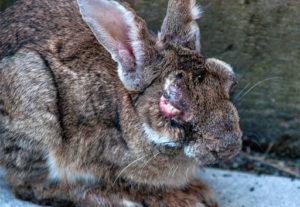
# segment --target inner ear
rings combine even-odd
[[[111,55],[112,59],[118,63],[118,75],[123,84],[128,90],[139,91],[148,86],[153,79],[153,75],[151,71],[143,71],[155,55],[154,43],[148,32],[145,22],[139,17],[136,14],[126,3],[122,4],[112,0],[77,0],[83,19],[91,29],[93,33],[99,42]]]
[[[84,9],[87,13],[88,11],[89,17],[87,17],[95,20],[108,34],[112,38],[118,42],[120,42],[124,43],[129,42],[128,33],[128,25],[124,22],[124,18],[121,14],[121,7],[115,6],[117,7],[113,7],[113,2],[94,0],[87,0],[86,5]],[[100,8],[101,6],[101,11],[97,10],[97,8]]]
[[[130,24],[133,24],[133,18],[128,11],[127,16],[125,8],[113,1],[101,0],[78,0],[79,7],[82,15],[84,19],[88,24],[98,40],[112,55],[112,56],[116,61],[120,61],[125,64],[132,65],[135,60],[134,52],[130,44],[131,41],[129,31]]]

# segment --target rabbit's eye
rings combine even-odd
[[[179,72],[181,73],[176,74],[175,79],[177,80],[181,80],[183,77],[183,73]]]
[[[198,72],[194,73],[193,77],[195,78],[193,78],[196,83],[198,83],[202,82],[202,81],[204,78],[205,74],[202,72]]]
[[[234,90],[238,83],[237,80],[234,80],[232,83],[232,84],[229,89],[229,92],[230,94],[234,92]]]

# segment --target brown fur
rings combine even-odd
[[[193,175],[197,166],[215,162],[232,156],[238,152],[241,143],[237,112],[229,99],[229,91],[234,81],[233,74],[229,74],[222,66],[200,55],[195,49],[195,38],[187,38],[187,27],[180,32],[172,32],[172,25],[176,25],[178,16],[172,20],[172,12],[184,11],[182,16],[186,21],[194,23],[189,10],[191,2],[178,0],[170,1],[169,12],[174,2],[180,2],[177,10],[168,13],[163,25],[161,38],[152,37],[148,32],[143,21],[137,15],[135,20],[141,29],[140,37],[143,41],[143,49],[147,54],[143,69],[145,81],[138,92],[128,91],[118,77],[116,66],[110,55],[99,43],[80,15],[76,1],[32,0],[19,0],[16,4],[0,15],[0,162],[7,170],[7,179],[18,197],[40,203],[65,206],[72,202],[79,206],[122,206],[123,199],[147,206],[216,206],[212,193],[202,182],[193,180]],[[165,118],[161,115],[158,103],[164,91],[164,86],[167,79],[175,79],[179,73],[182,77],[174,82],[176,93],[170,98],[184,113],[184,117]],[[174,148],[149,142],[145,137],[142,123],[146,123],[157,132],[169,136],[179,146]],[[47,160],[50,156],[55,159],[56,167],[60,170],[59,179],[53,181]],[[184,146],[191,146],[195,154],[193,158],[186,156],[183,150]],[[126,8],[136,15],[126,3]]]

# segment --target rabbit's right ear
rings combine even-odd
[[[200,17],[202,12],[199,6],[196,5],[196,0],[169,0],[168,6],[167,13],[162,25],[161,30],[159,34],[159,40],[162,44],[167,41],[175,42],[180,45],[196,51],[200,52],[200,30],[196,21]]]
[[[150,84],[153,79],[153,71],[145,71],[144,68],[155,54],[155,51],[154,47],[155,43],[151,38],[149,34],[144,21],[139,17],[136,14],[127,4],[121,4],[112,0],[77,0],[78,5],[83,19],[91,29],[95,36],[102,46],[104,46],[118,65],[118,75],[123,84],[128,90],[135,91],[141,91]]]

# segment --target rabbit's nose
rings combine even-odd
[[[224,136],[217,139],[220,141],[218,148],[218,150],[216,150],[217,156],[218,154],[219,159],[224,160],[225,160],[229,159],[237,154],[240,150],[242,146],[242,141],[241,139],[242,133],[240,130],[239,132],[225,133],[224,132]]]

